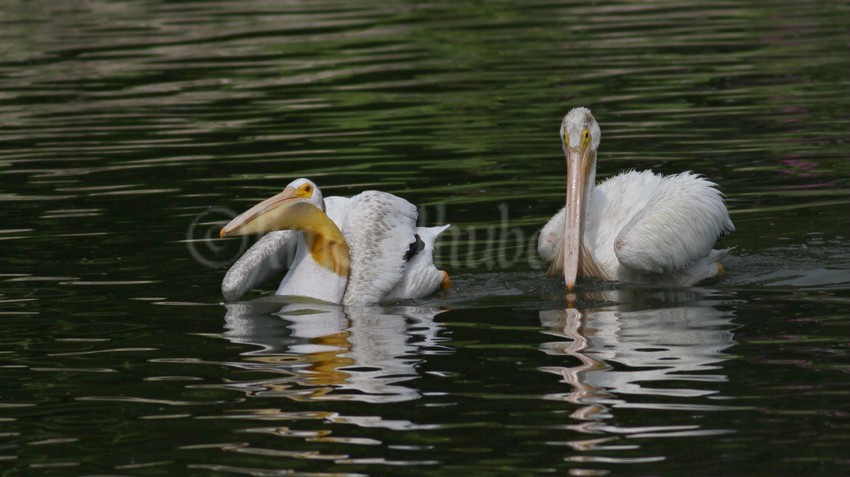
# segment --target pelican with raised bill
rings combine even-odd
[[[449,274],[436,268],[433,262],[433,250],[436,239],[448,226],[416,227],[417,208],[404,199],[388,193],[377,191],[366,191],[352,197],[323,197],[321,191],[311,180],[301,178],[292,182],[280,193],[261,202],[232,220],[220,232],[221,237],[267,233],[228,270],[222,283],[222,292],[227,301],[237,301],[248,291],[273,276],[282,274],[286,267],[286,257],[294,253],[294,259],[275,294],[310,298],[336,304],[355,305],[372,305],[386,300],[419,298],[451,285]]]
[[[714,183],[690,172],[664,176],[648,171],[627,171],[595,185],[597,151],[601,137],[600,127],[588,108],[580,107],[570,110],[561,123],[560,136],[567,163],[566,204],[542,229],[538,242],[538,253],[550,263],[549,276],[564,276],[568,291],[572,292],[578,276],[592,277],[609,281],[687,286],[722,273],[721,260],[731,249],[713,250],[715,242],[734,229],[722,196]]]

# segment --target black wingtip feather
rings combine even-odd
[[[404,254],[403,259],[404,261],[408,261],[415,256],[425,248],[425,245],[421,238],[418,234],[414,234],[415,240],[411,243],[408,249]]]

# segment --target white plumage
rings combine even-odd
[[[448,284],[438,281],[447,279],[447,275],[435,275],[432,270],[434,269],[433,260],[434,245],[439,235],[450,227],[448,225],[429,227],[417,227],[417,233],[423,244],[423,248],[407,261],[405,270],[400,279],[385,297],[387,299],[401,299],[424,296],[428,291]]]
[[[341,232],[349,254],[349,272],[343,277],[315,260],[316,252],[312,250],[306,238],[311,231],[285,230],[269,232],[247,251],[228,271],[222,283],[222,291],[226,301],[236,301],[250,289],[272,276],[282,274],[294,252],[295,259],[276,292],[277,295],[300,296],[349,305],[375,304],[388,299],[420,298],[450,284],[448,274],[436,268],[433,262],[433,248],[438,235],[448,227],[416,227],[418,213],[415,206],[400,197],[380,191],[367,191],[349,198],[341,197],[323,198],[317,186],[307,179],[299,179],[288,185],[278,203],[294,200],[289,196],[298,195],[295,200],[323,209],[323,213]],[[258,214],[247,211],[223,229],[223,235],[228,235],[251,220],[258,220]],[[276,228],[276,223],[261,228],[253,227],[248,233]]]
[[[690,172],[664,176],[648,171],[622,173],[594,186],[596,154],[601,132],[594,118],[586,108],[576,108],[566,115],[562,124],[561,133],[568,160],[568,204],[544,226],[538,241],[538,250],[542,258],[551,262],[550,274],[569,274],[566,254],[571,248],[577,263],[577,274],[613,281],[661,283],[688,286],[723,272],[719,261],[729,250],[711,250],[717,239],[734,230],[721,194],[714,183]],[[572,197],[579,203],[571,210],[569,202]],[[568,210],[575,215],[568,226],[567,221]],[[570,277],[566,276],[567,285],[571,288]]]

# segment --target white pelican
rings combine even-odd
[[[350,198],[340,197],[323,198],[320,189],[309,179],[297,179],[289,184],[282,192],[261,202],[232,220],[220,232],[221,237],[270,232],[245,253],[228,271],[222,283],[222,291],[226,301],[235,301],[253,287],[268,278],[283,271],[287,252],[295,246],[295,258],[277,290],[275,295],[306,297],[336,304],[367,305],[390,299],[418,298],[450,285],[449,275],[433,265],[433,249],[437,236],[449,226],[416,227],[417,209],[410,202],[391,194],[377,191],[367,191]]]
[[[580,107],[571,110],[562,121],[560,134],[567,165],[566,204],[542,229],[538,243],[538,251],[543,259],[550,261],[549,276],[563,275],[568,291],[572,292],[577,276],[587,276],[613,281],[689,286],[699,281],[723,273],[723,267],[719,262],[730,250],[712,250],[715,240],[734,230],[722,196],[714,183],[690,172],[664,176],[648,171],[628,171],[595,185],[596,155],[601,136],[601,129],[588,108]]]

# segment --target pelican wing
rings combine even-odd
[[[286,230],[267,233],[259,240],[236,261],[227,272],[222,282],[222,293],[227,302],[237,301],[251,289],[275,275],[281,275],[288,266],[295,254],[298,232]]]
[[[406,265],[405,254],[416,240],[416,221],[418,214],[415,206],[403,199],[388,193],[376,191],[367,191],[350,198],[341,228],[350,249],[351,273],[343,302],[348,305],[374,304],[380,302],[401,280]]]
[[[714,183],[689,172],[664,177],[645,172],[641,173],[632,172],[617,176],[625,181],[635,179],[653,182],[655,187],[643,190],[653,191],[636,213],[617,234],[614,243],[614,253],[621,264],[634,269],[655,273],[663,273],[681,270],[709,254],[716,240],[734,229],[722,196]],[[604,192],[616,186],[617,181],[607,181],[598,187]],[[643,202],[636,198],[634,203]]]
[[[385,298],[390,299],[401,299],[420,298],[434,292],[439,288],[445,277],[445,273],[437,269],[434,263],[434,247],[438,236],[451,226],[447,224],[442,226],[432,227],[417,227],[415,233],[419,240],[412,243],[405,253],[405,268],[401,279]]]
[[[538,253],[545,261],[556,265],[553,261],[557,258],[562,247],[565,223],[565,208],[563,208],[551,218],[542,229],[538,238]],[[556,261],[561,264],[561,268],[563,267],[562,260],[560,259]],[[561,269],[558,273],[562,273]]]

